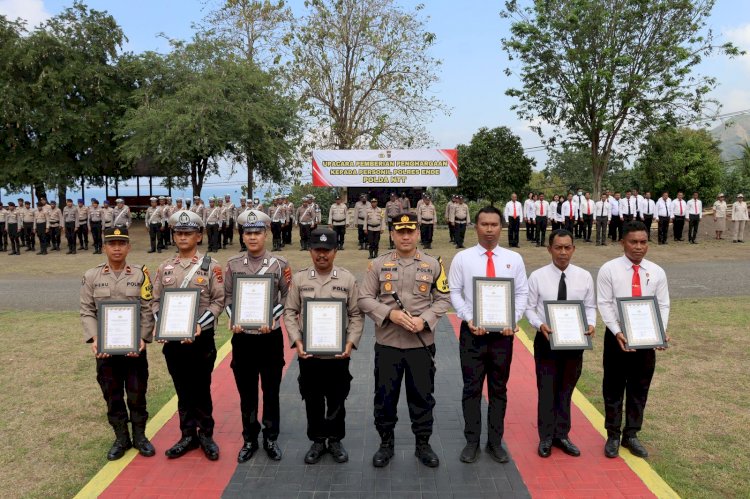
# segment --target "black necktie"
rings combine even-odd
[[[560,278],[558,290],[557,300],[567,300],[567,288],[565,278],[565,274],[566,273],[562,272]]]

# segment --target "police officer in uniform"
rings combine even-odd
[[[151,343],[154,323],[150,305],[152,298],[152,285],[146,266],[128,264],[126,260],[131,247],[127,228],[110,228],[105,231],[104,239],[107,262],[87,271],[84,275],[80,291],[80,311],[84,341],[90,344],[96,359],[97,378],[107,405],[108,421],[114,430],[116,438],[107,455],[108,460],[118,460],[130,447],[135,447],[142,456],[151,457],[156,451],[144,433],[148,417],[146,395],[149,372],[145,343]],[[132,301],[140,304],[140,329],[142,335],[138,352],[124,355],[113,355],[97,352],[98,304],[107,301]],[[130,419],[132,427],[132,443],[127,423]]]
[[[448,226],[450,242],[455,244],[455,224],[451,221],[453,212],[456,204],[457,195],[453,194],[450,201],[446,205],[444,214],[444,218]]]
[[[85,206],[85,202],[82,198],[78,200],[78,232],[77,230],[79,245],[79,250],[88,250],[88,245],[89,227],[88,223],[89,217],[89,207]]]
[[[208,240],[208,252],[217,252],[221,245],[220,235],[221,225],[221,209],[218,205],[217,207],[215,198],[211,197],[209,200],[209,206],[204,211],[204,223],[205,223]]]
[[[29,201],[25,201],[23,211],[22,209],[23,231],[23,235],[26,247],[26,251],[31,251],[35,250],[35,237],[34,233],[35,219],[35,210],[31,209]]]
[[[15,203],[9,201],[8,208],[5,218],[5,229],[11,244],[11,250],[10,255],[20,255],[20,233],[19,229],[22,223],[22,215],[16,208]]]
[[[78,210],[73,205],[72,199],[67,199],[65,208],[63,210],[63,218],[65,226],[65,230],[68,247],[68,252],[65,254],[76,254],[76,232],[78,231],[79,225]]]
[[[50,209],[48,214],[49,226],[49,234],[48,239],[52,247],[52,251],[60,251],[61,237],[61,229],[63,218],[62,211],[57,206],[56,201],[52,200],[50,203]]]
[[[271,226],[273,242],[273,251],[280,251],[283,246],[282,231],[284,223],[285,225],[286,215],[285,210],[281,203],[281,198],[277,196],[273,201],[273,203],[269,208],[268,214],[271,219]]]
[[[243,226],[243,238],[248,251],[230,258],[227,263],[225,284],[226,312],[232,317],[234,277],[260,275],[273,276],[272,300],[273,299],[272,324],[263,326],[258,329],[245,329],[238,325],[230,324],[232,332],[232,368],[240,398],[244,443],[238,454],[238,463],[247,462],[258,449],[258,438],[261,428],[258,418],[258,379],[263,389],[263,446],[269,458],[276,461],[281,460],[282,452],[277,442],[280,429],[280,410],[279,391],[284,363],[283,339],[280,321],[292,276],[291,268],[285,258],[265,250],[267,227],[271,219],[262,212],[248,210],[237,219]]]
[[[406,392],[412,428],[416,438],[416,455],[425,466],[437,467],[440,461],[429,444],[433,423],[435,365],[433,359],[435,351],[434,332],[440,319],[450,307],[447,282],[442,264],[436,259],[417,250],[417,216],[404,212],[394,223],[392,235],[397,249],[373,260],[369,265],[360,289],[359,308],[375,322],[375,388],[374,409],[375,425],[381,437],[380,447],[373,457],[373,466],[385,467],[394,455],[394,430],[397,419],[397,408],[403,376],[406,375]]]
[[[294,205],[286,196],[282,196],[282,204],[284,208],[286,216],[286,220],[282,232],[282,241],[283,245],[291,245],[292,241],[292,228],[295,222],[295,214]],[[311,194],[311,198],[314,206],[314,198]]]
[[[153,253],[157,251],[161,253],[162,249],[161,232],[163,228],[162,225],[162,214],[161,207],[157,205],[158,201],[157,197],[150,197],[150,205],[145,214],[145,224],[150,240],[150,249],[147,253]]]
[[[389,238],[389,249],[394,249],[393,241],[390,236],[392,229],[392,224],[394,219],[403,211],[401,203],[397,196],[395,192],[390,193],[390,200],[386,204],[386,213],[388,226]]]
[[[437,218],[436,210],[431,201],[431,195],[427,193],[424,194],[423,202],[417,210],[418,222],[420,226],[421,240],[424,249],[431,249],[431,245],[433,240],[434,228]]]
[[[47,238],[49,227],[48,211],[44,210],[44,205],[40,202],[37,206],[37,210],[33,211],[34,217],[34,231],[39,240],[40,246],[40,250],[37,255],[47,255]]]
[[[371,206],[365,211],[365,233],[367,237],[369,246],[369,258],[376,258],[378,255],[381,232],[385,230],[385,212],[382,208],[378,207],[378,200],[375,198],[371,198]]]
[[[339,250],[343,250],[346,231],[347,215],[347,206],[342,202],[341,195],[336,193],[335,203],[331,205],[329,209],[328,220],[329,226],[336,232],[337,248]]]
[[[117,197],[116,201],[116,206],[113,210],[113,227],[122,226],[129,228],[132,222],[131,213],[129,207],[125,204],[123,199]]]
[[[7,209],[4,207],[2,202],[0,202],[0,252],[7,251],[7,244],[8,240],[7,236],[6,223]]]
[[[456,201],[450,213],[450,222],[453,228],[453,239],[458,249],[464,248],[464,243],[466,228],[469,218],[469,207],[464,203],[462,195],[456,195]]]
[[[302,198],[302,205],[297,209],[296,218],[299,227],[300,239],[300,251],[308,250],[308,244],[311,231],[315,228],[316,220],[315,209],[315,205],[309,195],[307,195]]]
[[[350,356],[353,348],[357,348],[363,329],[363,318],[357,304],[359,293],[355,277],[347,270],[333,265],[338,245],[336,232],[329,228],[318,228],[311,233],[310,254],[314,265],[295,273],[285,305],[284,318],[290,345],[296,346],[300,371],[299,380],[300,393],[305,403],[307,418],[307,436],[313,442],[304,459],[306,464],[316,464],[327,451],[337,463],[348,462],[348,455],[341,442],[345,436],[345,401],[349,393],[352,377],[349,371]],[[304,322],[303,301],[310,298],[333,298],[345,300],[347,320],[345,345],[341,354],[329,355],[311,355],[305,352],[301,327]]]
[[[215,323],[223,310],[224,302],[223,272],[217,261],[197,251],[197,243],[201,239],[203,222],[195,213],[184,210],[171,215],[170,223],[174,228],[178,254],[165,260],[159,267],[154,282],[154,295],[152,310],[157,320],[160,310],[163,290],[170,288],[200,288],[198,318],[194,340],[171,341],[164,344],[163,353],[177,393],[181,435],[181,439],[164,453],[169,458],[177,458],[200,446],[209,460],[218,460],[220,450],[213,439],[214,421],[212,415],[211,376],[216,358],[214,335]]]
[[[240,246],[240,252],[246,251],[247,249],[242,238],[243,231],[243,227],[237,220],[239,216],[246,211],[253,208],[248,205],[245,197],[240,197],[240,206],[236,208],[236,217],[235,222],[237,231],[239,236]]]
[[[358,230],[358,237],[359,249],[362,250],[366,249],[367,241],[367,234],[365,228],[366,211],[369,207],[367,200],[367,195],[363,193],[360,196],[354,208],[355,212],[356,223]]]
[[[99,203],[97,199],[93,198],[91,200],[91,206],[89,209],[89,216],[88,220],[91,230],[93,246],[94,246],[94,254],[102,254],[102,229],[103,209],[99,207]]]

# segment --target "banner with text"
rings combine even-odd
[[[433,186],[446,187],[457,186],[458,166],[456,149],[416,149],[413,150],[313,150],[312,168],[313,172],[313,185],[318,186],[351,187],[392,186]]]

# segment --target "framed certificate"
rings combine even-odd
[[[155,338],[156,340],[175,341],[190,340],[194,339],[199,305],[200,289],[194,288],[168,288],[163,291]]]
[[[588,327],[583,301],[547,301],[543,302],[548,324],[553,333],[549,337],[551,350],[584,350],[593,348],[590,336],[586,335]]]
[[[473,322],[476,327],[482,327],[491,332],[500,332],[507,328],[515,329],[514,292],[514,278],[507,278],[473,277]]]
[[[263,326],[272,326],[273,292],[274,275],[258,275],[256,276],[235,276],[233,280],[233,299],[231,321],[232,325],[238,325],[246,329],[257,329]]]
[[[140,326],[140,303],[131,301],[106,301],[98,304],[98,324],[97,343],[98,353],[104,353],[112,355],[121,355],[139,351],[141,335]]]
[[[309,354],[316,355],[336,355],[344,352],[346,344],[347,310],[345,299],[306,299],[303,303],[303,322],[302,326],[304,350]]]
[[[666,337],[656,296],[644,296],[642,297],[628,297],[616,299],[619,313],[619,322],[626,340],[627,348],[632,349],[647,349],[659,347],[667,347]]]

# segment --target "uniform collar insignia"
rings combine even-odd
[[[130,265],[126,265],[126,266],[125,270],[126,274],[132,274],[132,269]]]
[[[246,267],[248,264],[248,259],[249,258],[245,257],[243,263]]]
[[[110,272],[110,268],[109,268],[108,264],[105,264],[102,272],[104,273],[108,273]]]
[[[193,256],[191,260],[191,263],[196,263],[198,262],[198,258],[197,254]]]
[[[418,259],[417,260],[421,259],[421,254],[417,251],[415,254],[414,259]]]
[[[264,266],[268,265],[268,258],[264,258],[262,264]]]
[[[316,274],[316,271],[313,269],[311,269],[310,272],[310,278],[315,278]]]
[[[333,278],[337,278],[338,277],[337,274],[337,270],[334,269],[332,272],[332,276]]]

